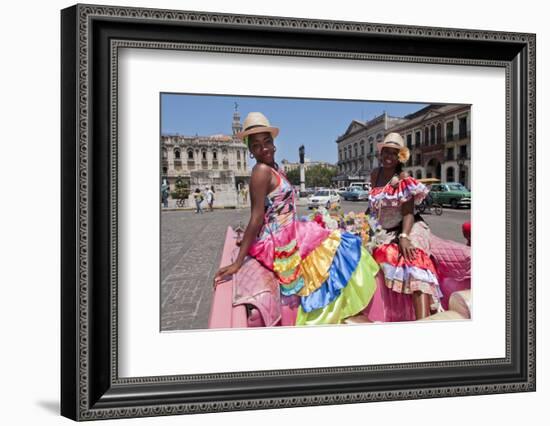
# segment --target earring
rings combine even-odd
[[[252,159],[254,158],[254,155],[251,153],[249,153],[249,158]]]
[[[276,146],[275,145],[273,149],[275,153],[276,150]]]

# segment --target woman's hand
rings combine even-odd
[[[227,266],[220,268],[216,274],[214,280],[214,287],[216,287],[219,282],[222,281],[223,277],[231,276],[238,272],[241,266],[241,264],[237,262],[235,262]]]
[[[411,262],[416,258],[416,250],[408,238],[401,237],[399,240],[399,248],[401,253],[405,259],[406,261]]]

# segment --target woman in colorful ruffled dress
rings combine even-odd
[[[429,191],[426,186],[402,171],[402,164],[408,160],[410,153],[399,133],[390,133],[378,146],[380,166],[371,173],[372,188],[369,194],[369,211],[387,233],[387,239],[373,250],[373,256],[381,267],[384,273],[386,286],[396,292],[411,295],[417,320],[429,316],[431,312],[441,310],[439,300],[442,295],[437,278],[435,266],[430,256],[430,229],[420,216],[414,214],[414,207],[424,199]]]
[[[247,255],[251,255],[266,267],[274,272],[279,281],[283,304],[291,304],[295,301],[300,301],[295,325],[338,324],[353,316],[360,316],[371,300],[376,288],[375,275],[380,269],[372,257],[362,246],[360,238],[350,233],[327,229],[313,221],[303,222],[298,220],[295,204],[295,190],[274,160],[275,149],[274,140],[280,129],[271,126],[266,117],[259,112],[251,112],[243,123],[244,130],[236,135],[248,145],[251,158],[255,158],[257,163],[253,168],[250,181],[251,215],[240,245],[239,253],[234,263],[219,270],[216,275],[216,281],[225,276],[235,274],[241,267]]]

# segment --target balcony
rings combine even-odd
[[[191,170],[194,169],[195,169],[195,162],[192,160],[188,160],[187,163],[187,168]]]
[[[457,136],[456,134],[457,138],[456,140],[458,141],[466,139],[470,139],[470,132],[468,131],[466,132],[459,132],[459,133]]]
[[[468,131],[466,132],[459,132],[458,134],[448,135],[446,136],[445,141],[448,142],[455,142],[460,141],[466,139],[470,139],[470,133],[472,133]]]
[[[208,169],[208,161],[203,160],[202,162],[201,160],[201,165],[202,169]]]
[[[422,147],[421,151],[424,153],[429,153],[442,152],[444,148],[444,144],[442,143],[436,143],[438,144],[431,145],[427,145]]]
[[[213,169],[217,169],[219,168],[219,164],[218,161],[213,161],[212,163],[212,167]]]

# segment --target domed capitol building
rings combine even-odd
[[[166,181],[170,188],[170,192],[174,191],[176,179],[180,178],[185,182],[192,193],[198,187],[202,192],[207,187],[214,186],[215,194],[215,205],[219,207],[224,206],[236,206],[247,201],[239,196],[243,189],[247,191],[250,178],[248,166],[247,148],[245,144],[234,135],[242,129],[239,112],[235,110],[232,123],[232,135],[221,134],[206,136],[191,136],[175,134],[166,134],[161,136],[161,181]],[[174,206],[175,202],[170,196],[169,203],[170,207]]]

